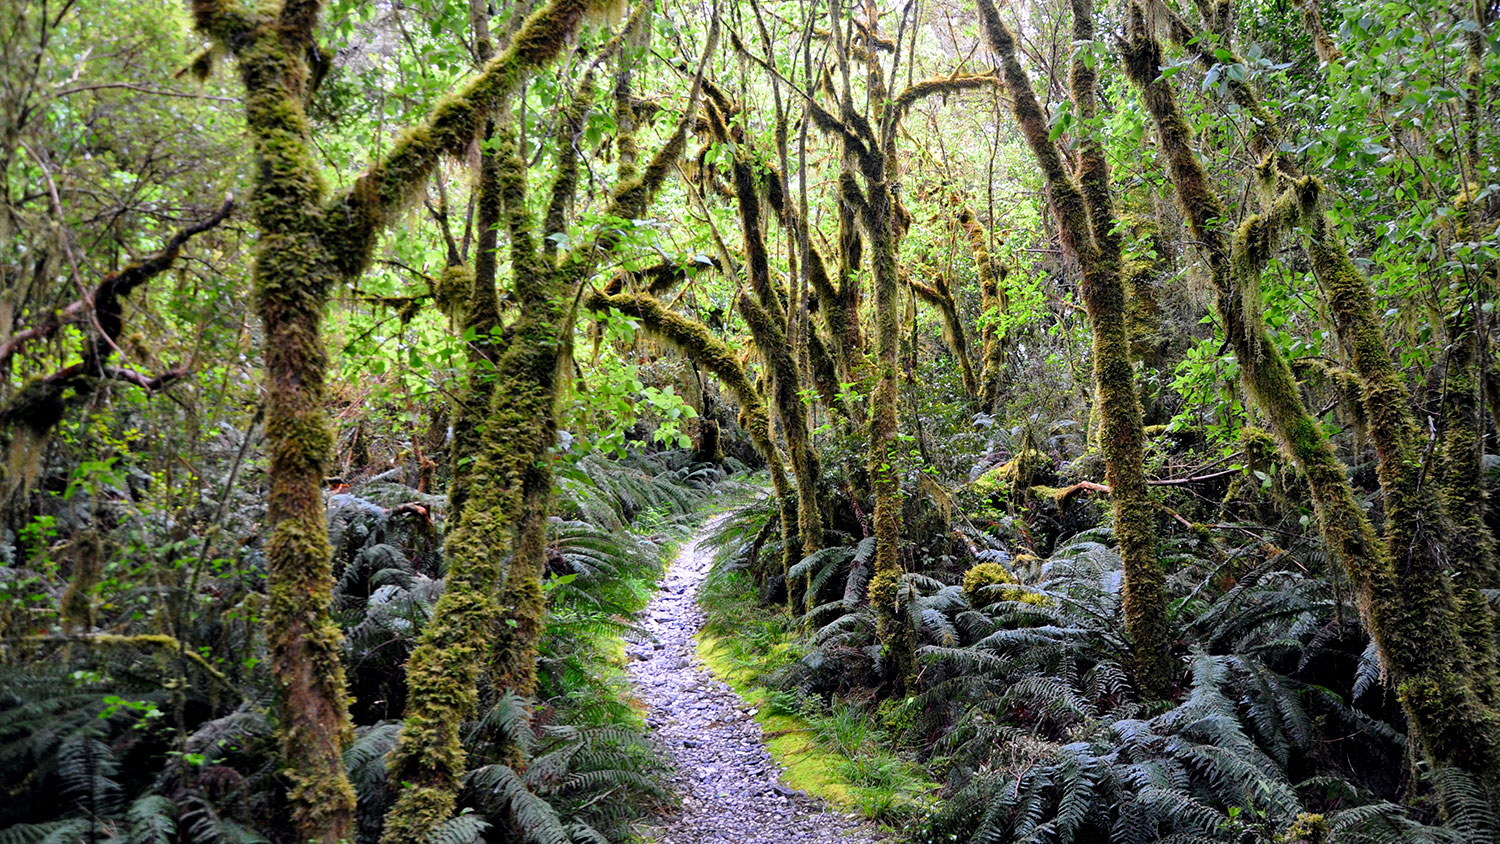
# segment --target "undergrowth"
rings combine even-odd
[[[1163,551],[1171,572],[1171,622],[1180,674],[1170,699],[1150,702],[1138,692],[1129,674],[1130,650],[1120,626],[1120,563],[1107,528],[1060,539],[1049,559],[1012,560],[992,535],[966,529],[975,561],[960,583],[914,572],[901,577],[899,608],[919,635],[919,661],[911,698],[892,697],[868,605],[859,599],[862,542],[807,557],[798,569],[816,583],[853,585],[823,591],[822,603],[800,618],[762,604],[750,551],[771,510],[757,503],[721,526],[722,554],[701,595],[707,619],[704,651],[711,664],[757,705],[771,735],[804,734],[804,752],[822,769],[809,780],[833,801],[900,827],[912,842],[1232,842],[1246,844],[1488,841],[1500,839],[1500,826],[1480,783],[1459,773],[1412,770],[1399,716],[1341,585],[1286,562],[1299,546],[1270,556],[1204,533],[1175,541]],[[1401,797],[1415,784],[1417,799]]]
[[[634,824],[655,807],[673,802],[658,749],[647,740],[624,674],[621,635],[633,629],[631,618],[646,603],[663,566],[707,511],[744,498],[747,487],[678,453],[617,459],[588,455],[562,470],[547,551],[547,624],[540,651],[538,696],[534,701],[486,690],[478,717],[466,725],[465,746],[469,761],[460,813],[436,832],[433,844],[477,844],[514,823],[519,840],[555,843],[635,840]],[[261,844],[278,825],[275,749],[268,717],[269,683],[254,657],[264,657],[264,640],[252,637],[242,644],[252,665],[243,700],[226,694],[193,663],[180,664],[171,653],[39,643],[51,658],[5,664],[0,681],[0,777],[15,786],[0,804],[0,844],[64,844],[75,841],[131,844]],[[357,842],[375,842],[397,786],[388,780],[385,758],[396,742],[405,695],[404,664],[442,590],[441,498],[382,483],[329,496],[330,531],[338,576],[333,603],[343,634],[357,733],[344,758],[358,797]],[[264,574],[252,568],[242,612],[253,612]],[[524,764],[513,767],[503,754],[516,750]]]

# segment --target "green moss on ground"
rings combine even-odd
[[[715,677],[729,684],[753,709],[772,757],[786,770],[781,779],[787,786],[826,800],[831,805],[890,826],[899,826],[927,813],[938,786],[914,763],[892,751],[887,720],[837,699],[827,704],[770,688],[763,680],[804,655],[802,634],[792,618],[757,605],[754,584],[741,572],[711,580],[702,599],[709,620],[697,636],[697,654]]]
[[[725,640],[699,633],[697,653],[715,677],[729,684],[741,698],[754,709],[754,716],[766,736],[765,742],[773,757],[785,770],[781,779],[788,787],[806,792],[847,810],[858,810],[860,806],[853,793],[854,785],[839,776],[841,756],[819,744],[813,727],[802,718],[786,714],[773,714],[770,690],[756,684],[757,671],[734,658],[734,647]],[[784,653],[790,644],[778,649]],[[772,659],[776,657],[775,653],[766,655]]]

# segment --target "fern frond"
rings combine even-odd
[[[531,791],[524,780],[508,766],[493,764],[469,772],[465,778],[470,788],[485,795],[486,805],[494,806],[497,811],[506,813],[526,839],[534,844],[571,844],[571,837],[551,805]]]
[[[426,840],[426,844],[478,844],[484,840],[484,833],[492,824],[474,813],[458,814],[444,821],[431,831]]]

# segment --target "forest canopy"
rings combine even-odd
[[[783,734],[808,732],[828,801],[912,842],[1500,842],[1500,340],[1493,314],[1500,291],[1500,5],[1492,0],[630,0],[18,0],[0,15],[0,844],[440,844],[649,841],[685,797],[629,671],[657,582],[683,545],[715,555],[700,593],[705,660]]]

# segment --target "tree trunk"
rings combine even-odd
[[[991,0],[981,0],[980,6],[990,44],[1001,59],[1016,118],[1046,178],[1050,204],[1056,214],[1063,247],[1078,261],[1082,276],[1079,289],[1092,329],[1096,392],[1101,418],[1101,443],[1111,495],[1115,534],[1124,569],[1123,598],[1126,632],[1132,644],[1135,678],[1145,694],[1160,698],[1169,692],[1172,676],[1166,614],[1165,577],[1157,557],[1155,514],[1145,481],[1142,415],[1125,327],[1125,298],[1122,282],[1120,248],[1114,226],[1108,169],[1097,140],[1087,135],[1080,146],[1078,182],[1067,173],[1026,73],[1018,61],[1015,43]],[[1094,111],[1093,73],[1076,58],[1072,70],[1072,95],[1085,127]],[[1074,0],[1074,40],[1088,42],[1093,38],[1092,2]]]
[[[1359,606],[1426,757],[1438,765],[1458,767],[1482,778],[1493,778],[1500,758],[1500,719],[1480,703],[1467,676],[1470,671],[1468,652],[1456,628],[1452,592],[1443,572],[1424,565],[1396,565],[1356,502],[1342,463],[1335,457],[1318,421],[1308,412],[1285,360],[1266,336],[1263,323],[1239,300],[1235,276],[1260,267],[1248,258],[1231,259],[1222,221],[1228,218],[1221,200],[1208,187],[1206,174],[1191,147],[1191,132],[1180,114],[1170,84],[1160,76],[1161,48],[1146,30],[1144,13],[1133,5],[1125,61],[1128,76],[1138,85],[1159,132],[1173,182],[1193,236],[1200,242],[1214,278],[1218,309],[1241,364],[1244,386],[1269,419],[1283,448],[1306,475],[1330,556],[1343,564],[1360,595]],[[1302,215],[1303,199],[1285,195],[1268,216],[1293,220]],[[1250,242],[1257,231],[1275,227],[1275,219],[1252,218],[1241,225],[1236,243]],[[1316,194],[1309,179],[1302,188]],[[1392,518],[1410,519],[1398,510]]]

